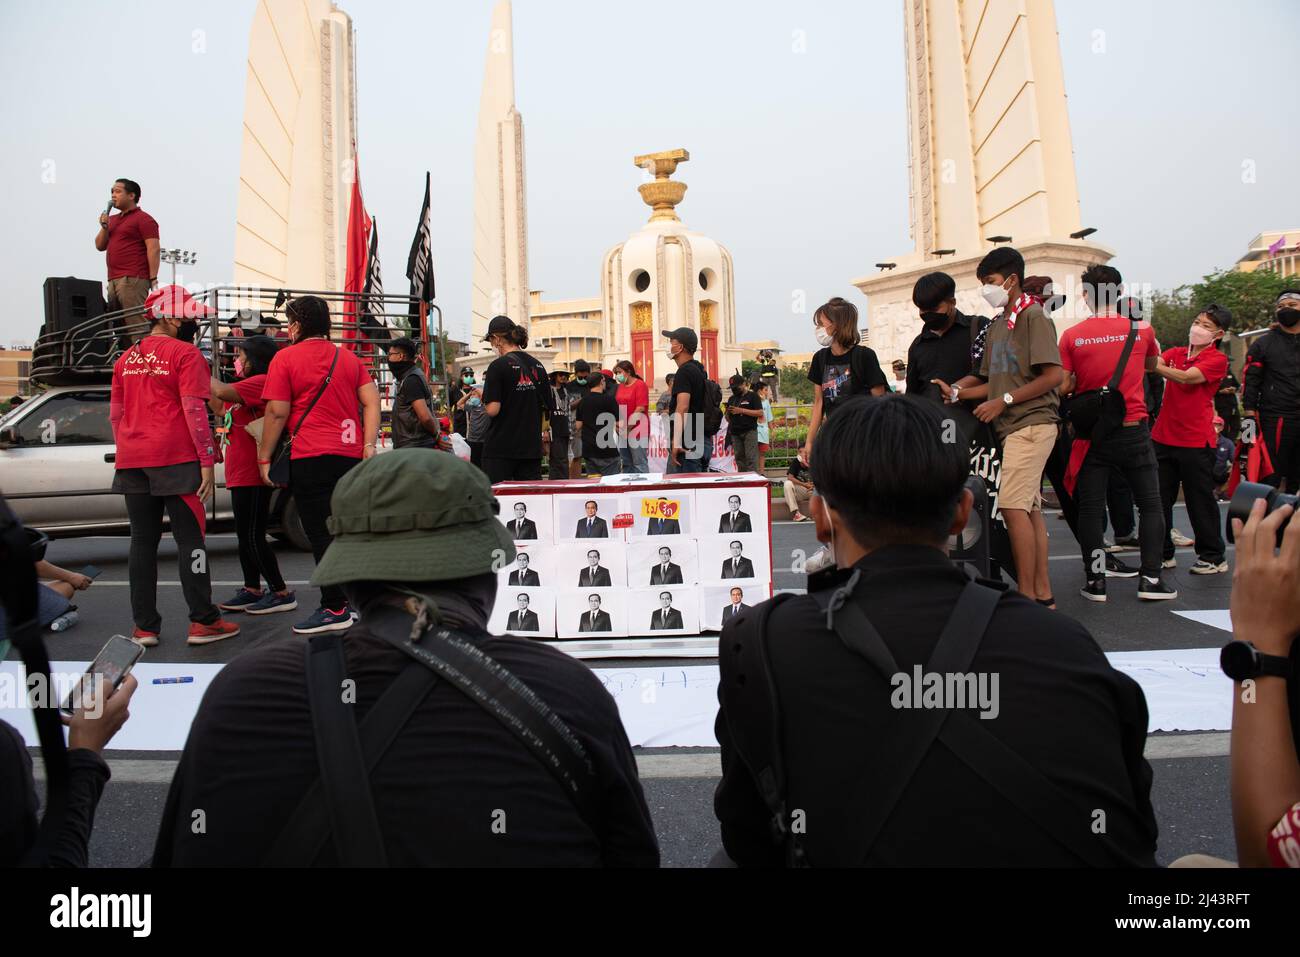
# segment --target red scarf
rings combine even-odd
[[[1006,317],[1008,330],[1014,330],[1015,324],[1019,314],[1031,305],[1037,304],[1040,305],[1043,301],[1041,298],[1031,294],[1023,292],[1012,307],[1007,313]]]

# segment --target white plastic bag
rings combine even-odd
[[[459,458],[465,461],[469,461],[471,457],[471,451],[468,443],[459,433],[453,432],[450,436],[453,453]]]

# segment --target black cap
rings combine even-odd
[[[663,332],[662,335],[666,338],[677,341],[689,352],[693,354],[698,349],[698,339],[696,333],[688,327],[681,327],[676,329]]]
[[[510,332],[514,327],[514,322],[509,318],[505,316],[496,316],[490,322],[488,326],[486,335],[483,337],[483,341],[487,341],[492,335],[504,335]]]

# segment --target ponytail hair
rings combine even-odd
[[[639,380],[642,378],[637,372],[633,364],[628,360],[621,360],[613,366],[617,370],[621,370],[627,373],[634,379]]]
[[[512,326],[507,335],[507,340],[512,344],[522,349],[526,348],[529,342],[529,335],[527,330],[524,326],[516,324]]]

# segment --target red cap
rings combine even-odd
[[[217,311],[193,298],[182,285],[169,285],[150,292],[145,301],[144,308],[154,318],[198,319],[217,315]]]
[[[613,379],[614,373],[607,369],[600,370],[600,374],[609,379]]]
[[[1212,424],[1221,427],[1225,425],[1224,421],[1221,417],[1217,415],[1213,417]]]

